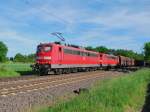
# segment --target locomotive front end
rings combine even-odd
[[[52,45],[50,44],[41,44],[37,46],[36,59],[36,64],[32,67],[35,72],[39,72],[41,74],[46,74],[50,71],[51,67],[52,55],[51,57],[52,51]]]

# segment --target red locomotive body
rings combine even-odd
[[[119,58],[116,56],[102,53],[100,53],[100,60],[102,60],[102,64],[101,62],[102,66],[103,67],[113,67],[118,65],[119,63]]]
[[[40,44],[37,49],[37,55],[36,53],[37,58],[36,59],[36,63],[37,63],[35,68],[41,72],[47,73],[51,71],[54,71],[55,73],[66,72],[70,72],[76,69],[95,68],[101,67],[100,66],[99,57],[99,53],[97,52],[89,51],[82,48],[77,48],[70,46],[66,46],[58,44],[53,43],[49,43],[47,44]]]

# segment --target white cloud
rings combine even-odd
[[[19,32],[11,31],[3,31],[1,32],[0,30],[0,39],[7,40],[15,40],[17,42],[28,45],[32,45],[33,43],[37,43],[37,40],[34,40],[30,38],[18,33]]]
[[[19,32],[8,30],[10,31],[0,31],[0,41],[2,41],[6,43],[9,49],[8,57],[9,56],[13,56],[17,53],[20,52],[24,54],[27,54],[35,52],[35,50],[38,43],[39,45],[40,41],[36,39],[31,39],[33,38],[26,35],[18,33]]]

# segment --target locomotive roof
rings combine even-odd
[[[99,53],[97,52],[84,49],[86,48],[77,47],[79,48],[71,46],[59,45],[65,48],[69,48],[70,49],[82,51],[94,53]]]
[[[58,44],[54,43],[41,43],[37,46],[48,45],[53,45],[62,46],[64,48],[70,48],[71,49],[83,51],[95,53],[99,53],[99,52],[87,50],[84,48],[79,47],[75,47],[71,46]]]

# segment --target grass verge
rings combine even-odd
[[[102,81],[95,84],[88,93],[83,93],[77,97],[74,98],[69,101],[65,101],[57,104],[51,107],[42,109],[38,112],[136,112],[140,110],[141,110],[145,100],[147,86],[150,81],[150,70],[148,69],[143,69],[129,75],[119,77],[107,80]]]
[[[0,69],[0,77],[15,77],[21,75],[15,71],[4,66],[1,66]]]
[[[11,64],[5,63],[7,64],[0,64],[0,77],[14,77],[22,75],[21,74],[21,73],[29,71],[31,71],[30,64],[16,63],[9,63]]]

